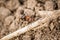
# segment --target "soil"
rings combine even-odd
[[[48,11],[59,10],[60,8],[60,0],[0,0],[0,38],[1,38],[19,29],[20,29],[29,24],[32,23],[40,18],[42,17],[36,12],[39,11]],[[58,18],[53,20],[50,22],[48,27],[38,28],[40,29],[35,30],[33,29],[29,31],[14,38],[10,39],[11,40],[60,40],[60,17],[58,17]]]

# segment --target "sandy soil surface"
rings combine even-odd
[[[59,10],[60,8],[60,0],[0,0],[0,38],[1,38],[17,30],[22,28],[27,25],[39,19],[40,18],[42,17],[36,12],[39,11],[48,11]],[[44,27],[36,30],[33,29],[29,31],[14,38],[10,39],[11,40],[60,40],[60,17],[58,17],[58,18],[51,21],[48,27]]]

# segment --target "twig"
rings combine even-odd
[[[44,12],[43,11],[40,11],[41,13],[40,14],[43,17],[44,15],[46,15],[44,19],[40,19],[36,21],[34,23],[32,23],[24,27],[24,28],[20,29],[2,38],[0,40],[8,40],[14,37],[19,36],[20,34],[25,33],[27,31],[31,30],[32,28],[34,28],[40,25],[41,24],[51,21],[50,19],[53,19],[59,16],[58,15],[60,16],[60,12],[58,11],[58,13],[55,13],[51,11],[50,13],[48,11],[45,11],[45,13],[47,13],[47,14],[44,14]],[[41,27],[43,27],[42,25]],[[51,12],[52,12],[52,13]],[[51,13],[51,14],[50,13]]]
[[[8,40],[14,37],[18,36],[23,33],[25,33],[25,32],[30,30],[35,27],[39,25],[45,20],[47,19],[45,18],[42,20],[40,19],[35,22],[28,25],[23,28],[16,31],[6,36],[1,39],[0,40]]]

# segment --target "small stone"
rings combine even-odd
[[[54,26],[52,22],[50,25],[50,29],[53,30]]]
[[[0,7],[0,20],[2,20],[6,17],[11,13],[9,9],[2,7]]]
[[[26,9],[25,8],[24,13],[27,17],[27,14],[29,16],[33,16],[35,14],[32,10],[28,9]]]
[[[46,1],[45,5],[43,6],[45,6],[45,10],[52,11],[50,10],[54,10],[53,5],[54,7],[54,3],[51,1]]]
[[[31,40],[31,37],[27,35],[25,35],[21,38],[24,40]]]
[[[27,0],[27,8],[33,9],[35,7],[37,2],[34,0]]]
[[[6,2],[6,7],[11,10],[14,10],[18,8],[19,7],[19,3],[18,0],[8,0],[10,1]]]
[[[9,17],[5,18],[5,20],[4,24],[7,25],[9,25],[12,21],[13,23],[14,17],[15,16],[7,16]]]

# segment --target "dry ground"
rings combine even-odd
[[[41,11],[48,11],[59,10],[60,8],[60,0],[0,0],[0,38],[1,38],[17,30],[18,29],[20,29],[29,24],[39,19],[40,18],[42,17],[36,12]],[[58,17],[58,18],[53,20],[50,22],[48,27],[41,28],[36,30],[33,29],[29,31],[14,38],[10,39],[11,40],[60,40],[60,17]]]

